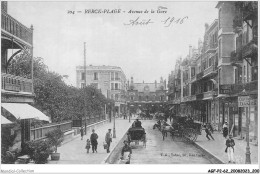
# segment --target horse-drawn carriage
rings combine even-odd
[[[139,144],[139,141],[143,141],[143,138],[145,133],[145,129],[141,127],[131,127],[133,128],[129,128],[128,132],[128,136],[130,136],[128,139],[128,141],[131,141],[128,143],[135,142],[135,144]]]
[[[168,125],[165,122],[161,129],[163,135],[163,139],[164,141],[164,136],[167,136],[167,132],[169,132],[170,133],[173,140],[177,139],[178,138],[182,140],[183,141],[191,142],[195,142],[197,138],[198,135],[201,135],[202,124],[194,122],[192,119],[188,119],[187,117],[176,116],[178,117],[174,117],[173,120],[172,125]]]

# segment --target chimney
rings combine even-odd
[[[166,89],[166,80],[164,80],[164,89]]]
[[[130,83],[132,86],[133,82],[133,77],[131,77],[131,81]]]
[[[157,81],[155,79],[155,88],[157,88]]]
[[[192,47],[193,46],[189,45],[189,56],[190,60],[192,56]]]

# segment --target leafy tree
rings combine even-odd
[[[83,89],[79,89],[72,86],[68,86],[62,79],[62,76],[55,72],[49,71],[47,66],[43,63],[43,59],[39,57],[33,58],[33,78],[35,98],[34,106],[45,113],[51,117],[52,122],[58,122],[66,120],[77,119],[81,119],[84,115],[84,108],[86,108],[88,115],[102,115],[102,108],[107,101],[104,95],[97,89],[95,87],[89,86]],[[31,78],[31,57],[23,51],[22,53],[16,56],[11,62],[8,72],[11,74],[28,78]]]

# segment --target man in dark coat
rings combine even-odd
[[[84,132],[83,125],[80,129],[81,136],[81,140],[83,140]]]
[[[209,129],[208,123],[207,125],[206,123],[205,128],[206,136],[208,140],[210,140],[209,135],[214,141],[214,139]]]
[[[90,135],[90,139],[92,146],[92,150],[94,154],[95,150],[97,154],[97,149],[98,141],[97,143],[98,136],[95,132],[94,128],[92,131],[91,137]]]
[[[111,152],[110,151],[110,143],[112,142],[112,138],[111,129],[108,129],[108,132],[106,133],[105,140],[107,144],[107,153]]]

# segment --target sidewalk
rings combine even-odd
[[[210,140],[210,141],[206,138],[206,134],[204,128],[201,135],[198,135],[198,137],[195,143],[197,145],[224,163],[228,163],[228,157],[227,153],[224,152],[226,147],[225,142],[226,144],[226,140],[223,136],[222,133],[215,131],[212,135],[215,140]],[[246,142],[245,140],[241,140],[234,138],[235,143],[235,147],[234,156],[236,164],[245,164]],[[251,164],[258,164],[258,146],[257,146],[250,144],[251,160]],[[169,120],[169,118],[166,123],[171,124]]]
[[[60,160],[58,161],[53,161],[49,160],[48,164],[101,164],[105,158],[109,155],[103,147],[103,143],[105,140],[105,135],[109,128],[111,128],[113,134],[113,118],[111,123],[109,123],[105,124],[100,127],[96,128],[95,131],[98,135],[99,136],[98,141],[97,153],[92,153],[92,152],[91,148],[89,154],[86,153],[85,144],[86,146],[86,140],[89,139],[92,132],[87,132],[87,136],[85,134],[83,139],[82,141],[80,136],[79,136],[73,140],[65,144],[64,144],[60,147],[58,147],[58,151],[61,155],[60,156]],[[126,132],[135,119],[136,118],[132,117],[131,122],[132,123],[129,123],[129,119],[125,120],[120,118],[117,118],[115,122],[116,132],[116,138],[113,138],[112,141],[110,148],[110,151],[114,148]]]
[[[206,151],[210,153],[214,156],[220,160],[224,163],[228,163],[228,158],[227,153],[224,152],[226,147],[225,144],[226,140],[223,136],[222,133],[216,131],[211,135],[213,136],[215,140],[207,140],[205,130],[202,130],[202,135],[198,135],[197,141],[195,143]],[[236,164],[245,164],[246,142],[245,140],[241,140],[234,138],[235,144],[234,156]],[[251,159],[251,163],[254,164],[258,164],[258,146],[257,146],[250,144]]]

